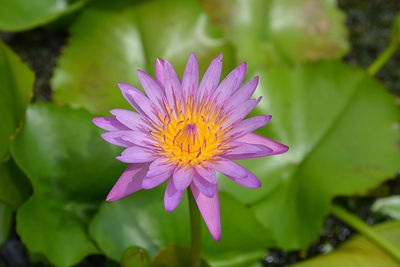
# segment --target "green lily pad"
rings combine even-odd
[[[0,12],[0,30],[5,31],[22,31],[34,28],[35,27],[43,25],[57,19],[63,15],[73,12],[83,6],[88,0],[74,0],[70,1],[66,0],[47,0],[35,1],[13,0],[2,0]]]
[[[349,241],[345,243],[337,249],[331,253],[317,257],[292,266],[295,267],[318,267],[322,266],[327,267],[340,267],[344,266],[363,267],[396,267],[400,264],[396,261],[388,254],[379,247],[364,237],[357,235]],[[400,249],[400,221],[392,221],[390,222],[382,223],[374,227],[376,230]]]
[[[101,131],[91,123],[91,115],[86,111],[59,107],[53,104],[40,104],[32,104],[27,111],[26,123],[13,142],[11,149],[12,155],[16,162],[31,180],[33,186],[34,194],[17,212],[17,231],[24,243],[31,252],[44,254],[52,263],[58,266],[70,266],[78,262],[87,255],[99,252],[87,234],[86,230],[88,222],[106,196],[118,176],[122,173],[124,166],[111,157],[121,152],[117,147],[104,142],[99,136]]]
[[[164,188],[160,187],[152,190],[143,190],[121,200],[110,203],[104,203],[90,225],[90,234],[108,257],[115,260],[119,259],[126,248],[133,245],[145,248],[153,257],[171,241],[187,247],[190,240],[189,217],[186,196],[176,210],[171,213],[165,212],[163,202]],[[220,193],[222,232],[221,242],[217,242],[212,238],[204,224],[202,230],[203,248],[203,256],[211,266],[248,266],[252,263],[259,261],[264,255],[264,248],[273,244],[270,232],[265,229],[256,219],[253,212],[227,193]]]
[[[0,119],[1,123],[0,132],[0,164],[4,161],[8,154],[9,150],[10,137],[16,132],[22,121],[25,115],[25,112],[32,96],[34,76],[33,72],[20,59],[17,55],[0,40]]]
[[[319,62],[321,63],[289,68],[271,68],[260,74],[260,85],[255,94],[264,96],[255,114],[273,114],[272,121],[257,133],[290,146],[289,151],[282,155],[246,161],[245,165],[262,180],[263,186],[251,193],[226,179],[220,179],[223,190],[234,193],[243,202],[253,207],[258,217],[263,224],[273,230],[278,244],[285,249],[296,249],[305,248],[318,237],[325,217],[328,213],[331,199],[339,195],[361,194],[395,175],[399,168],[400,154],[397,144],[400,136],[397,125],[400,113],[395,104],[395,98],[378,82],[363,71],[338,62]]]
[[[68,44],[60,58],[51,83],[54,90],[54,99],[57,103],[70,105],[74,107],[84,107],[93,113],[105,114],[112,108],[125,108],[129,107],[123,98],[117,86],[117,82],[125,82],[141,88],[138,81],[136,70],[140,69],[154,74],[154,64],[157,57],[168,59],[175,67],[179,74],[183,73],[184,65],[191,52],[195,52],[198,57],[200,66],[204,70],[215,56],[224,51],[228,62],[232,62],[231,49],[220,40],[213,39],[208,33],[207,17],[195,0],[187,1],[177,1],[147,1],[140,4],[124,6],[124,8],[107,8],[107,4],[86,9],[78,20],[71,28],[71,37]]]
[[[32,193],[32,187],[29,180],[25,175],[16,165],[14,161],[11,158],[9,161],[1,165],[0,166],[0,200],[7,204],[16,209],[24,202],[25,202]]]
[[[268,1],[260,0],[239,1],[221,0],[217,1],[209,0],[200,0],[202,4],[212,18],[214,23],[220,25],[224,32],[226,38],[232,42],[237,49],[238,56],[240,60],[252,62],[248,65],[252,70],[276,64],[315,61],[319,59],[337,59],[346,54],[349,48],[347,40],[347,29],[345,25],[345,15],[336,5],[335,1],[327,0],[300,0],[296,1],[288,0],[272,0]]]

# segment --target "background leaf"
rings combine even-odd
[[[103,204],[99,212],[93,220],[90,227],[90,233],[102,250],[111,258],[115,260],[119,259],[124,250],[130,246],[139,246],[145,248],[153,256],[161,249],[171,242],[187,246],[190,240],[189,217],[186,197],[183,198],[182,202],[174,212],[170,213],[165,212],[163,202],[164,188],[158,188],[147,191],[143,190],[116,202]],[[202,229],[203,243],[203,257],[213,266],[248,266],[252,263],[259,261],[264,255],[264,247],[273,244],[270,232],[265,229],[256,219],[252,211],[228,194],[220,193],[222,229],[222,237],[220,242],[216,242],[210,235],[204,224]]]
[[[10,138],[16,131],[24,118],[26,109],[32,96],[32,92],[34,76],[30,69],[9,48],[0,40],[0,118],[1,122],[0,133],[0,165],[8,154]]]
[[[21,31],[26,30],[43,25],[52,21],[67,13],[73,12],[83,6],[88,0],[74,0],[70,1],[66,0],[45,0],[35,1],[13,0],[0,0],[1,9],[0,10],[0,30],[7,31]]]
[[[17,231],[31,252],[42,253],[53,263],[58,266],[70,266],[76,263],[89,254],[98,253],[97,249],[86,234],[86,225],[100,203],[103,202],[108,191],[123,170],[123,165],[112,159],[112,155],[118,155],[119,148],[103,141],[99,135],[101,131],[90,122],[91,116],[87,111],[59,107],[53,104],[33,104],[28,108],[26,123],[12,144],[12,155],[17,163],[33,182],[34,196],[18,210],[17,219]]]
[[[294,2],[290,0],[273,0],[269,1],[257,0],[242,1],[216,0],[201,0],[202,5],[210,15],[214,23],[222,28],[226,39],[230,40],[236,49],[237,56],[240,61],[248,61],[250,70],[255,70],[276,64],[289,64],[300,62],[315,61],[319,59],[339,59],[348,52],[347,32],[344,13],[337,7],[335,1],[327,0],[299,0]]]
[[[28,179],[16,165],[14,161],[11,158],[9,161],[1,165],[0,166],[0,200],[7,204],[16,209],[32,194],[32,187]]]
[[[184,65],[191,52],[195,52],[199,59],[202,69],[206,68],[213,57],[224,51],[227,58],[233,60],[228,54],[232,51],[220,40],[213,39],[208,33],[207,18],[195,0],[188,1],[177,0],[175,1],[149,1],[139,4],[122,8],[98,6],[87,9],[71,29],[71,37],[68,45],[60,59],[51,83],[54,90],[54,101],[63,104],[67,103],[74,107],[84,107],[93,113],[100,113],[104,114],[113,108],[129,108],[128,104],[123,98],[117,86],[117,82],[123,82],[131,84],[140,88],[136,72],[137,68],[154,74],[154,63],[157,57],[166,58],[175,66],[179,74],[183,73]]]
[[[353,195],[374,187],[396,173],[400,159],[400,152],[396,144],[399,138],[399,131],[395,126],[400,117],[394,98],[375,80],[362,71],[339,62],[319,62],[321,63],[289,68],[273,68],[261,73],[261,84],[255,93],[264,96],[255,114],[274,114],[273,118],[269,125],[261,129],[258,133],[288,145],[291,149],[285,154],[264,159],[247,160],[246,166],[262,179],[263,187],[249,194],[227,179],[220,179],[225,183],[222,188],[237,195],[242,201],[252,206],[261,222],[273,231],[280,246],[286,249],[306,248],[318,236],[325,216],[327,215],[331,199],[338,195]]]
[[[344,266],[363,267],[395,267],[399,266],[398,264],[390,255],[383,251],[373,243],[364,237],[358,235],[353,238],[331,253],[317,257],[295,265],[292,265],[296,267],[318,267],[322,266],[327,267],[340,267]],[[373,227],[380,233],[400,249],[400,221],[392,221],[383,223]]]
[[[191,266],[190,261],[190,248],[186,247],[183,247],[176,244],[169,244],[165,249],[161,250],[159,254],[155,256],[151,264],[151,267],[165,267],[186,266]],[[209,267],[209,265],[202,259],[200,266],[201,267]]]

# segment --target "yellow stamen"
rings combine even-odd
[[[202,164],[205,161],[213,160],[217,156],[223,154],[224,150],[230,148],[225,144],[230,137],[226,134],[230,129],[221,129],[221,125],[226,121],[226,116],[223,116],[222,109],[215,110],[215,104],[204,101],[197,103],[197,99],[192,96],[185,100],[184,107],[177,101],[175,104],[178,111],[177,113],[170,106],[166,105],[165,106],[167,112],[166,116],[159,114],[159,119],[164,122],[162,126],[154,125],[157,130],[150,132],[156,141],[156,145],[158,153],[170,159],[170,162],[175,163],[181,166]]]

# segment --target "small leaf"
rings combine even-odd
[[[0,164],[4,161],[9,151],[9,147],[10,137],[14,134],[24,118],[26,109],[32,96],[34,75],[30,69],[19,59],[17,55],[0,40],[0,119],[1,123],[0,132]]]
[[[17,212],[17,230],[22,240],[31,252],[44,254],[52,263],[58,266],[70,266],[77,263],[85,256],[99,252],[86,233],[87,223],[105,197],[112,186],[114,177],[118,177],[123,172],[123,164],[111,158],[120,152],[119,148],[103,141],[99,136],[101,131],[91,123],[92,116],[85,110],[76,110],[51,104],[36,103],[29,107],[25,124],[12,143],[11,153],[16,162],[31,180],[34,194]]]
[[[388,216],[392,217],[392,218],[400,220],[400,196],[396,195],[397,196],[392,196],[384,198],[377,199],[374,203],[371,208],[373,212],[379,213]]]
[[[22,31],[46,24],[56,19],[65,14],[73,12],[83,6],[88,0],[75,0],[71,1],[65,0],[45,0],[35,1],[13,0],[2,0],[0,12],[0,30],[7,31]]]
[[[150,263],[150,257],[146,250],[142,248],[138,247],[131,247],[126,249],[121,258],[121,262],[120,262],[122,267],[148,267]]]
[[[361,267],[396,267],[400,265],[388,254],[379,247],[364,237],[359,235],[357,235],[347,242],[331,253],[324,255],[293,265],[293,267],[318,267],[322,266],[327,267],[340,267],[344,266]],[[400,222],[396,221],[382,223],[374,227],[376,230],[400,249]]]
[[[177,244],[169,244],[167,247],[160,251],[158,255],[156,255],[152,262],[150,266],[153,267],[166,267],[187,266],[191,266],[190,261],[190,248],[184,247]],[[199,267],[211,267],[203,258]]]

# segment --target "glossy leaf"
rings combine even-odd
[[[239,60],[251,62],[250,69],[255,69],[276,64],[315,61],[319,59],[333,59],[342,57],[348,51],[347,32],[345,25],[345,16],[336,6],[335,1],[327,0],[301,0],[293,2],[292,0],[272,0],[268,1],[260,0],[239,1],[221,0],[217,1],[209,0],[200,0],[204,7],[213,19],[213,22],[221,26],[227,38],[236,46]]]
[[[106,195],[114,183],[114,179],[123,171],[123,166],[113,159],[111,155],[116,155],[120,152],[118,148],[103,141],[98,135],[102,132],[90,122],[91,116],[87,111],[62,108],[52,104],[34,104],[29,107],[25,125],[12,144],[12,155],[17,163],[32,181],[34,196],[30,199],[17,211],[17,230],[23,241],[31,252],[42,253],[53,263],[58,266],[70,266],[78,262],[88,254],[99,252],[87,235],[85,228],[88,221],[97,208],[99,203],[104,201]]]
[[[297,267],[318,267],[322,266],[327,267],[340,267],[344,266],[363,267],[396,267],[400,265],[388,254],[379,247],[364,237],[357,235],[349,241],[345,243],[331,253],[317,257],[301,263],[292,266]],[[400,221],[394,221],[383,223],[374,227],[380,233],[400,249]]]
[[[45,0],[35,1],[13,0],[1,0],[0,3],[1,6],[0,11],[0,30],[5,31],[22,31],[46,24],[60,17],[65,14],[73,12],[83,6],[88,0],[75,0],[71,1],[65,0]]]
[[[143,190],[121,200],[111,203],[104,203],[99,212],[93,220],[90,227],[90,234],[107,256],[113,259],[119,259],[126,248],[133,245],[145,248],[153,257],[161,249],[171,242],[177,243],[188,247],[190,239],[189,218],[186,196],[176,210],[170,213],[165,212],[163,202],[164,188],[157,188],[152,190]],[[252,211],[246,208],[235,199],[226,193],[220,194],[221,210],[222,232],[221,242],[217,242],[212,238],[204,224],[202,229],[203,243],[203,256],[211,265],[232,266],[247,266],[262,259],[264,253],[263,248],[272,244],[271,235],[256,219]]]
[[[191,52],[195,52],[203,69],[207,67],[212,58],[222,52],[226,52],[226,58],[233,60],[229,55],[231,51],[222,41],[211,38],[207,32],[207,18],[195,0],[188,1],[177,0],[175,1],[148,1],[135,5],[131,5],[122,9],[117,8],[93,7],[86,10],[75,24],[71,27],[71,37],[68,45],[61,57],[52,80],[55,101],[62,104],[67,103],[74,107],[84,107],[94,113],[106,113],[113,108],[125,108],[130,107],[123,98],[117,86],[117,82],[125,82],[141,88],[137,76],[136,70],[140,69],[154,74],[154,64],[157,57],[168,59],[175,67],[179,74],[183,73],[184,65]]]
[[[181,246],[176,244],[169,244],[165,249],[161,250],[159,254],[155,256],[150,266],[153,267],[167,267],[186,266],[190,266],[190,248]],[[201,262],[199,267],[209,267],[209,266],[204,259]]]
[[[29,180],[25,175],[16,165],[14,161],[11,158],[9,161],[1,165],[0,166],[0,200],[7,204],[16,209],[32,194],[32,188]]]
[[[399,195],[395,195],[389,197],[377,199],[371,207],[372,211],[388,216],[392,218],[400,220],[400,197]]]
[[[339,62],[322,62],[313,65],[299,66],[292,68],[273,68],[261,73],[260,79],[261,83],[255,94],[264,96],[255,114],[273,114],[272,121],[260,130],[260,134],[286,144],[291,148],[283,155],[246,161],[245,165],[254,172],[262,180],[263,186],[250,194],[227,179],[220,179],[221,183],[225,183],[221,188],[236,195],[240,199],[254,208],[260,221],[272,229],[280,246],[287,249],[305,248],[318,237],[324,219],[328,212],[331,199],[338,195],[349,195],[362,193],[396,174],[399,168],[400,152],[396,145],[400,136],[396,124],[399,120],[399,113],[393,96],[389,94],[382,85],[362,71]]]
[[[0,164],[3,162],[8,154],[10,138],[14,134],[24,118],[26,109],[32,96],[34,76],[32,72],[25,63],[22,62],[17,55],[0,40],[0,119],[1,123],[0,132]]]

